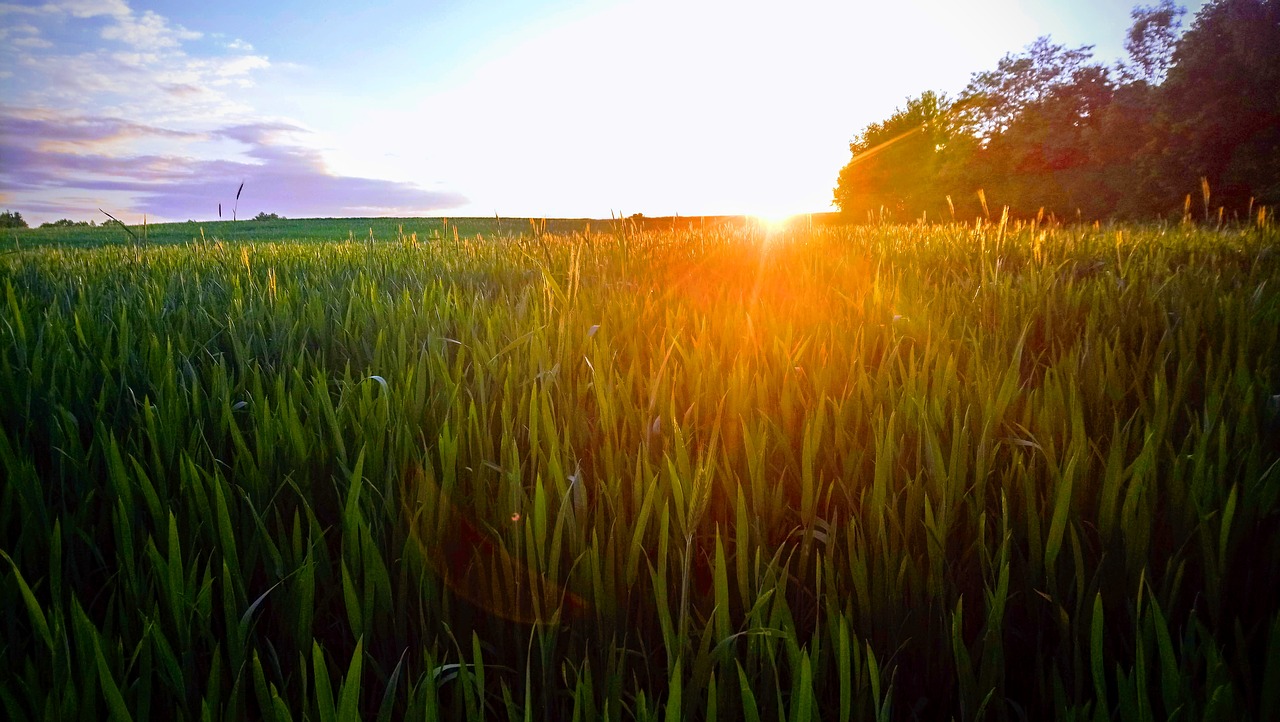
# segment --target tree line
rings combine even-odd
[[[1165,0],[1160,5],[1135,7],[1125,41],[1128,58],[1109,66],[1094,59],[1091,46],[1069,48],[1044,37],[999,61],[995,69],[974,74],[965,89],[954,99],[930,90],[910,99],[887,119],[867,126],[850,145],[852,158],[839,174],[833,203],[854,220],[964,219],[1008,210],[1017,217],[1054,216],[1060,219],[1149,218],[1175,215],[1251,217],[1280,201],[1280,0],[1213,0],[1198,12],[1185,33],[1180,31],[1186,11]]]

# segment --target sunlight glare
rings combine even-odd
[[[784,230],[797,218],[798,214],[771,211],[751,214],[751,217],[756,224],[763,229],[770,235],[778,233]]]

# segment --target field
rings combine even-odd
[[[619,223],[596,226],[484,221],[322,221],[153,226],[140,244],[117,228],[6,233],[0,270],[0,708],[9,719],[785,719],[1277,719],[1280,714],[1280,228],[1264,227],[811,226],[675,224],[664,230]]]

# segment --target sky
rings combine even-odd
[[[0,207],[20,212],[31,225],[61,218],[105,220],[99,208],[129,223],[217,219],[273,213],[288,217],[454,216],[609,217],[613,213],[649,215],[784,214],[828,211],[838,170],[849,160],[849,142],[863,129],[927,89],[956,95],[972,76],[1044,35],[1069,46],[1092,45],[1100,62],[1120,59],[1131,7],[1125,0],[883,0],[871,1],[557,0],[334,2],[63,0],[0,2]],[[1204,0],[1184,2],[1193,15]]]

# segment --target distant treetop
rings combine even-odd
[[[19,212],[11,212],[7,210],[0,214],[0,228],[27,228],[28,225]]]
[[[1187,32],[1180,33],[1184,10],[1165,0],[1158,5],[1135,7],[1124,44],[1129,59],[1109,66],[1094,59],[1092,47],[1067,48],[1044,36],[1017,53],[1006,54],[992,70],[976,73],[955,101],[929,91],[909,100],[888,119],[868,126],[850,143],[851,159],[839,175],[833,202],[849,217],[905,220],[999,214],[1004,206],[1021,218],[1050,214],[1063,218],[1149,218],[1183,213],[1191,196],[1205,215],[1248,216],[1262,206],[1280,205],[1280,42],[1280,0],[1212,0],[1199,11]]]

